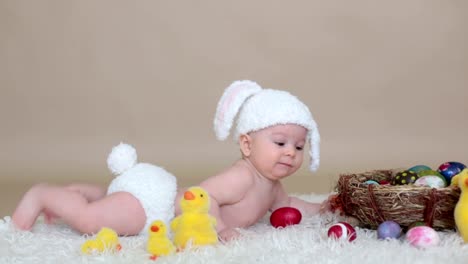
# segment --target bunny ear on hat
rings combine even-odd
[[[229,135],[238,113],[241,112],[238,117],[237,126],[234,133],[236,139],[238,135],[261,129],[274,125],[291,123],[303,126],[308,130],[308,139],[310,146],[309,154],[311,159],[309,169],[314,172],[318,169],[320,162],[320,135],[315,121],[307,106],[296,97],[287,92],[278,90],[268,89],[263,89],[256,82],[246,80],[236,81],[226,88],[218,103],[214,121],[214,128],[216,136],[218,140],[225,140]]]
[[[261,91],[262,89],[257,83],[247,80],[241,81],[236,81],[232,83],[229,87],[227,87],[218,104],[214,120],[214,128],[216,136],[219,140],[224,140],[228,137],[236,116],[245,101],[251,96]]]
[[[309,153],[311,159],[309,169],[313,172],[317,171],[320,164],[320,135],[318,131],[317,125],[314,120],[313,123],[313,128],[309,130],[309,142],[310,146]]]

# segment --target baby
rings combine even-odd
[[[303,214],[313,215],[328,207],[327,201],[321,204],[308,202],[288,195],[279,180],[294,174],[302,165],[305,145],[310,142],[311,170],[316,171],[319,165],[319,144],[320,138],[316,124],[307,106],[288,92],[262,88],[256,83],[249,81],[236,81],[227,88],[219,101],[214,121],[214,128],[218,139],[223,140],[229,136],[231,128],[237,118],[234,134],[234,139],[238,141],[242,157],[226,170],[201,182],[200,186],[207,190],[211,199],[210,213],[217,219],[217,229],[220,240],[229,240],[240,235],[235,229],[251,226],[263,217],[267,212],[286,206],[298,208]],[[102,226],[110,227],[121,235],[133,235],[142,232],[149,219],[147,201],[143,201],[137,193],[124,191],[107,192],[99,187],[83,184],[75,184],[64,187],[40,184],[31,188],[24,196],[12,216],[13,222],[18,228],[26,230],[30,229],[39,215],[43,213],[47,222],[51,222],[56,218],[60,218],[73,228],[83,233],[96,233]],[[181,213],[179,202],[185,190],[179,189],[175,198],[175,216]],[[149,201],[157,206],[158,200]]]

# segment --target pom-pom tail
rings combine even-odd
[[[136,151],[134,147],[128,144],[121,143],[118,145],[113,147],[111,152],[108,157],[107,162],[109,170],[115,175],[119,175],[136,165],[137,159],[137,155]]]

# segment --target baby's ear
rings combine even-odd
[[[246,134],[241,134],[239,137],[239,141],[240,149],[244,157],[249,157],[251,153],[251,141],[252,141],[250,136]]]

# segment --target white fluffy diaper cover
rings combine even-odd
[[[176,178],[171,174],[162,168],[148,163],[137,163],[137,158],[136,151],[132,146],[122,143],[113,148],[111,153],[108,158],[107,162],[110,170],[116,177],[110,184],[108,188],[107,194],[118,192],[128,192],[138,199],[142,206],[146,214],[146,222],[145,227],[139,233],[144,234],[153,220],[162,220],[168,225],[174,216],[174,204],[177,191],[177,185]]]

